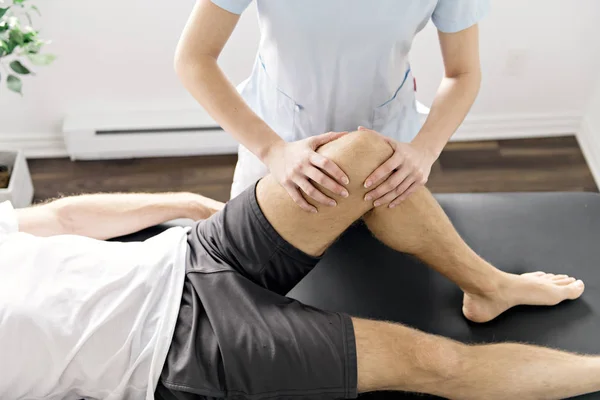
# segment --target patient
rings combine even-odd
[[[41,206],[14,212],[8,202],[0,206],[0,399],[94,399],[315,398],[352,398],[362,391],[391,390],[428,393],[456,399],[563,398],[600,390],[600,357],[585,356],[519,344],[467,345],[393,323],[356,318],[303,305],[285,296],[315,265],[331,243],[356,220],[362,218],[374,235],[391,248],[415,255],[460,286],[464,293],[463,314],[472,321],[487,322],[517,304],[553,305],[582,295],[584,283],[567,276],[534,272],[518,276],[501,272],[476,255],[461,239],[429,191],[422,189],[396,208],[374,208],[362,199],[366,190],[361,185],[367,175],[392,154],[390,146],[371,132],[354,132],[324,146],[319,151],[340,166],[350,178],[348,198],[336,198],[338,207],[319,207],[316,214],[303,213],[272,178],[267,177],[222,208],[222,204],[193,194],[135,195],[94,195],[63,199]],[[190,229],[175,227],[143,243],[121,243],[101,241],[179,217],[202,219]]]

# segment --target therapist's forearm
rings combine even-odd
[[[260,117],[255,114],[245,102],[217,64],[217,59],[209,55],[195,55],[191,57],[179,56],[176,62],[176,70],[185,87],[225,131],[229,133],[259,158],[263,160],[274,144],[279,144],[283,141]]]
[[[470,72],[450,77],[444,77],[436,95],[428,117],[421,130],[412,143],[426,151],[435,159],[437,159],[450,138],[462,123],[475,100],[479,91],[481,80],[481,73],[477,71],[475,72]]]

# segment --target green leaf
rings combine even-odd
[[[14,28],[10,32],[9,37],[9,41],[14,43],[17,45],[23,45],[24,43],[24,36],[22,31],[18,29]]]
[[[6,55],[8,55],[12,54],[14,50],[17,46],[16,42],[11,41],[7,43],[5,48],[6,52]]]
[[[38,34],[38,31],[29,31],[23,35],[23,40],[25,44],[27,44],[33,42],[36,38]]]
[[[9,9],[10,8],[0,8],[0,18],[1,18],[6,14]]]
[[[16,5],[23,5],[23,4],[25,0],[13,0],[13,3]]]
[[[24,54],[35,54],[39,53],[44,43],[36,40],[24,46],[23,49]]]
[[[34,5],[30,6],[30,8],[36,12],[40,17],[41,15],[41,13],[38,7]]]
[[[46,66],[52,63],[56,58],[56,56],[52,54],[28,54],[27,56],[31,62],[33,64],[39,66]]]
[[[20,61],[16,60],[9,64],[12,70],[17,73],[22,75],[26,75],[31,73],[31,71],[23,65]]]
[[[10,55],[12,52],[14,48],[15,47],[10,46],[9,43],[6,42],[0,39],[0,47],[3,51],[5,56],[6,55]]]
[[[12,91],[17,93],[22,94],[22,82],[20,78],[16,76],[12,75],[9,75],[7,79],[7,85],[8,89]]]

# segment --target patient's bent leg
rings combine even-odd
[[[336,199],[338,205],[334,207],[321,206],[308,199],[320,211],[315,214],[306,213],[295,204],[284,189],[270,175],[260,181],[257,188],[257,200],[268,221],[283,238],[297,248],[311,255],[321,255],[335,239],[356,220],[363,216],[371,231],[385,244],[399,251],[415,255],[460,286],[465,293],[463,311],[466,317],[477,322],[487,322],[508,309],[519,304],[538,305],[553,305],[567,299],[575,299],[581,295],[584,288],[583,283],[565,275],[555,275],[538,272],[521,275],[508,274],[498,270],[480,257],[462,240],[441,208],[428,190],[424,188],[416,192],[400,205],[392,209],[383,206],[372,210],[372,203],[364,201],[365,189],[362,184],[367,176],[392,154],[392,148],[379,136],[367,130],[349,134],[317,150],[336,163],[350,177],[349,197],[343,198],[325,190],[326,194]]]
[[[438,203],[426,188],[421,188],[397,207],[391,209],[382,205],[364,218],[370,230],[385,244],[397,250],[414,255],[457,284],[465,292],[463,310],[466,317],[476,322],[486,322],[512,307],[518,305],[554,305],[566,299],[574,299],[580,296],[584,289],[583,283],[565,275],[556,275],[537,272],[520,275],[515,275],[502,272],[491,265],[474,252],[459,235]]]

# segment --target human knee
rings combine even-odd
[[[370,131],[355,131],[344,136],[319,148],[318,152],[337,164],[348,176],[350,180],[350,187],[363,187],[364,180],[379,166],[389,158],[393,154],[393,150],[389,144],[378,134]]]
[[[469,347],[464,344],[435,336],[428,336],[423,342],[416,346],[409,356],[414,371],[416,375],[429,381],[437,381],[450,382],[460,377],[463,373],[467,360]]]

